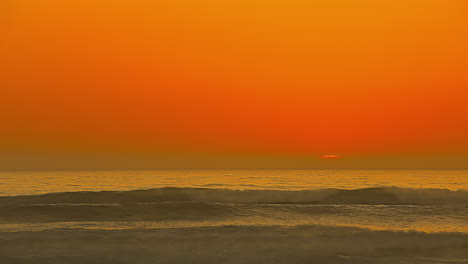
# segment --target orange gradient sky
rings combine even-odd
[[[89,153],[134,153],[141,156],[186,153],[205,153],[241,156],[260,155],[320,156],[333,154],[345,157],[403,155],[468,156],[468,3],[464,0],[230,0],[138,0],[132,1],[112,0],[5,0],[0,5],[2,23],[0,89],[0,142],[3,156],[15,156],[19,163],[23,153],[40,156],[44,153]]]

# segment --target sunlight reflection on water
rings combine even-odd
[[[268,189],[291,190],[337,188],[354,189],[381,186],[392,186],[414,188],[444,188],[452,190],[468,189],[468,171],[464,170],[162,170],[158,171],[78,171],[28,172],[0,172],[0,196],[36,194],[55,192],[117,190],[127,190],[166,187],[195,187],[241,189]]]

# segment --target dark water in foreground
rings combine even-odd
[[[384,187],[371,183],[377,181],[390,182],[392,186],[398,186],[398,182],[375,172],[379,179],[370,179],[366,186],[348,185],[344,188],[320,188],[324,181],[314,187],[309,178],[306,188],[290,185],[269,175],[269,181],[256,181],[264,187],[244,189],[225,183],[223,188],[197,188],[197,178],[192,179],[192,186],[161,187],[139,190],[117,190],[122,188],[109,187],[104,191],[83,190],[76,186],[73,191],[57,193],[18,191],[14,194],[0,197],[0,263],[339,263],[468,263],[468,191],[463,188],[443,188],[430,188],[442,181],[440,177],[428,177],[425,185],[412,188],[405,183],[398,187]],[[79,180],[74,178],[64,181],[64,185]],[[463,174],[449,177],[465,178]],[[285,175],[291,179],[299,175]],[[337,180],[336,185],[346,185]]]

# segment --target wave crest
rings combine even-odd
[[[167,187],[145,190],[119,191],[53,193],[38,195],[0,197],[0,205],[62,204],[116,204],[139,203],[174,202],[210,202],[252,204],[332,204],[409,205],[468,204],[468,191],[459,190],[453,191],[446,189],[418,189],[391,187],[368,188],[351,190],[339,189],[327,189],[294,191],[282,190],[244,190],[197,188],[180,188]]]

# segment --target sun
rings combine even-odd
[[[340,156],[336,155],[324,155],[320,156],[320,158],[325,159],[336,159],[341,158]]]

